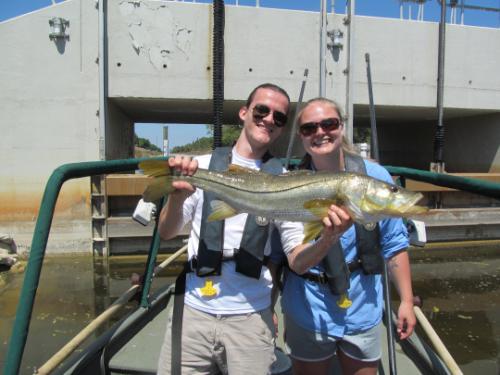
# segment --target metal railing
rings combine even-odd
[[[139,162],[146,159],[127,159],[123,160],[100,161],[65,164],[56,169],[49,178],[43,196],[35,228],[24,280],[16,312],[16,316],[6,356],[3,374],[8,375],[14,375],[18,373],[26,343],[32,313],[49,235],[58,195],[63,183],[72,179],[97,175],[137,170]],[[500,199],[500,183],[496,183],[468,178],[407,168],[387,167],[391,174],[419,181],[429,182],[435,185],[453,188]],[[141,306],[147,305],[150,288],[150,282],[154,273],[154,266],[159,243],[158,234],[155,229],[145,274],[141,299]]]

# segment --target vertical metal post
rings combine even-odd
[[[108,75],[107,66],[108,62],[107,53],[107,24],[106,20],[107,14],[107,0],[99,0],[98,5],[98,23],[99,33],[98,50],[99,72],[99,156],[100,160],[106,160],[107,156],[106,154],[107,150],[106,143],[106,129],[108,121],[107,99],[108,95]]]
[[[291,127],[290,134],[289,142],[286,155],[285,166],[287,168],[289,168],[289,165],[293,148],[296,133],[298,116],[303,99],[304,92],[308,74],[308,69],[306,68],[304,72],[304,77],[299,94],[298,100],[296,106],[293,122]]]
[[[327,0],[321,0],[320,21],[320,53],[319,60],[320,58],[319,75],[319,97],[326,97],[326,57],[327,19]]]
[[[434,165],[431,165],[431,169],[437,172],[444,172],[444,166],[443,154],[444,144],[444,136],[443,113],[444,82],[445,47],[446,12],[446,0],[441,0],[441,18],[439,26],[438,64],[437,95],[437,101],[438,121],[435,134],[434,143]]]
[[[143,276],[143,280],[141,296],[140,305],[144,308],[149,308],[149,297],[152,281],[154,274],[154,270],[158,252],[160,245],[161,241],[158,230],[158,220],[159,214],[163,207],[165,199],[163,197],[159,203],[157,207],[157,213],[155,219],[155,227],[153,232],[152,241],[151,241],[144,273]]]
[[[163,129],[163,156],[168,156],[169,152],[169,143],[168,126],[164,126]]]
[[[382,278],[384,290],[385,321],[387,334],[390,374],[393,375],[397,374],[396,364],[395,345],[392,314],[392,310],[390,302],[390,289],[387,263],[384,258],[383,267],[383,273]],[[378,162],[380,162],[380,158],[378,144],[378,138],[376,124],[375,108],[374,104],[370,63],[370,57],[367,52],[365,56],[369,96],[370,118],[372,135],[371,133],[372,157]]]
[[[345,71],[346,75],[346,95],[345,110],[347,121],[345,132],[346,137],[352,142],[353,140],[353,103],[354,75],[354,66],[353,62],[354,48],[354,40],[353,42],[354,28],[355,0],[348,0],[347,5],[347,17],[344,22],[348,25],[347,50],[347,58]]]
[[[373,98],[373,94],[371,74],[370,57],[369,53],[365,53],[365,57],[367,73],[368,88],[369,100],[370,120],[371,128],[371,153],[373,158],[379,162],[380,162],[380,157],[378,145],[378,138],[376,122],[374,101]]]

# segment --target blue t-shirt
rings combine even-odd
[[[283,310],[297,324],[308,330],[322,333],[341,338],[346,334],[352,334],[366,330],[378,324],[382,318],[383,302],[383,290],[381,280],[381,275],[366,275],[359,269],[350,274],[350,287],[348,291],[348,295],[353,304],[347,309],[340,308],[337,304],[339,296],[332,294],[327,284],[321,284],[307,280],[291,272],[287,272],[285,285],[281,301]],[[384,257],[388,259],[400,251],[407,248],[409,244],[407,230],[401,218],[383,220],[379,222],[381,246]],[[353,225],[341,236],[341,245],[347,262],[352,261],[356,255],[355,229]],[[375,178],[392,183],[392,178],[386,169],[375,163],[365,160],[367,174]],[[316,272],[322,270],[322,266],[314,266],[309,272]]]

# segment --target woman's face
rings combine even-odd
[[[299,131],[305,151],[313,157],[339,152],[341,148],[342,144],[343,125],[340,119],[339,114],[334,106],[329,102],[311,102],[303,111],[299,121]]]

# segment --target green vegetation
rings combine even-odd
[[[207,136],[199,138],[193,142],[185,145],[172,148],[171,153],[191,153],[198,154],[210,152],[212,150],[213,142],[213,136]],[[222,130],[223,137],[222,140],[222,145],[227,146],[232,145],[240,135],[241,131],[239,127],[232,125],[223,125]],[[213,134],[213,125],[207,125],[207,134]]]
[[[139,137],[134,133],[134,146],[135,146],[148,150],[158,152],[163,152],[160,148],[153,144],[147,139]]]

